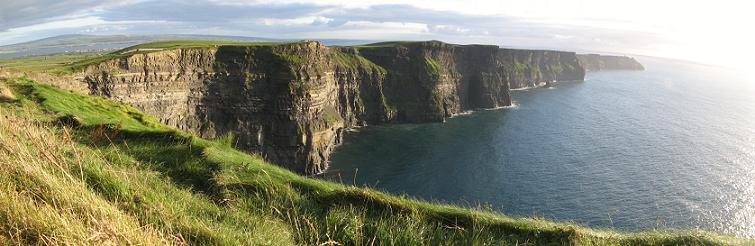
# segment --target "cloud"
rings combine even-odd
[[[68,27],[56,29],[47,25],[47,30],[26,31],[28,35],[58,34],[62,32],[105,34],[153,34],[178,33],[257,36],[279,38],[332,38],[375,39],[436,39],[461,43],[485,43],[509,46],[526,46],[536,48],[563,48],[596,47],[622,51],[631,46],[649,46],[660,39],[655,34],[613,30],[609,28],[590,26],[583,23],[563,21],[549,22],[512,16],[466,14],[458,12],[423,8],[408,4],[377,4],[358,7],[347,7],[343,5],[294,2],[218,0],[183,1],[179,0],[133,0],[129,1],[103,0],[74,0],[64,1],[44,0],[8,1],[0,11],[0,32],[11,28],[18,29],[11,36],[21,36],[25,29],[18,27],[39,25],[77,19],[95,19],[99,21],[76,28]]]
[[[0,32],[13,28],[28,26],[54,21],[61,20],[71,16],[80,15],[86,11],[91,11],[101,6],[117,2],[110,0],[71,0],[67,1],[53,0],[0,0]]]
[[[103,14],[102,18],[106,20],[118,21],[127,20],[160,20],[182,22],[199,22],[212,23],[221,25],[225,22],[233,22],[239,20],[245,20],[257,18],[292,19],[315,15],[320,11],[336,7],[333,6],[303,3],[275,4],[228,4],[216,2],[204,1],[190,1],[166,0],[164,1],[151,1],[108,9]]]

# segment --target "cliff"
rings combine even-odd
[[[439,121],[468,110],[499,107],[511,105],[510,87],[518,88],[563,80],[583,80],[584,73],[573,52],[510,50],[488,45],[457,45],[438,42],[398,42],[349,47],[326,47],[318,42],[308,41],[295,43],[230,45],[163,49],[135,49],[122,51],[113,57],[82,66],[72,77],[88,88],[85,92],[128,103],[172,126],[210,138],[234,134],[236,147],[262,155],[265,159],[301,173],[314,174],[326,169],[330,153],[341,141],[343,131],[351,127],[392,122],[426,122]]]
[[[579,62],[576,53],[559,51],[537,50],[501,49],[500,58],[502,62],[512,89],[526,88],[542,86],[548,86],[551,82],[566,81],[580,81],[584,80],[585,70]]]
[[[227,139],[207,140],[190,133],[170,128],[151,117],[128,105],[39,84],[25,78],[1,79],[20,100],[9,103],[0,103],[0,162],[4,165],[0,177],[0,215],[3,219],[0,241],[4,244],[23,245],[47,244],[104,245],[138,244],[143,245],[319,245],[328,244],[361,245],[369,243],[379,245],[510,245],[525,241],[532,245],[753,245],[752,241],[699,230],[628,232],[590,228],[572,223],[561,223],[540,218],[512,217],[496,212],[428,202],[323,180],[303,177],[265,162],[258,157],[228,147]],[[48,121],[60,115],[68,115],[79,123],[80,130],[71,130],[69,122],[55,123]],[[102,134],[112,136],[105,140]]]
[[[586,71],[614,70],[644,70],[644,67],[638,62],[634,58],[625,56],[616,56],[593,54],[581,54],[577,55],[580,64],[584,67]]]
[[[383,84],[386,106],[395,111],[395,119],[402,122],[415,122],[442,121],[446,118],[470,109],[491,108],[511,105],[509,87],[497,56],[498,47],[486,45],[455,45],[434,41],[395,44],[387,43],[356,48],[360,55],[387,71]]]
[[[334,51],[316,42],[305,42],[293,44],[250,46],[222,46],[215,48],[183,48],[130,55],[86,67],[79,78],[89,85],[90,93],[129,103],[149,114],[158,118],[163,123],[196,133],[205,138],[217,138],[230,133],[235,136],[235,147],[261,154],[265,159],[302,173],[317,173],[324,169],[330,151],[340,140],[340,134],[347,123],[341,115],[343,103],[339,96],[341,86],[359,89],[357,85],[347,85],[351,82],[370,82],[363,80],[348,80],[349,75],[335,75],[339,71],[333,59]],[[354,71],[350,78],[376,76],[380,73],[363,70]],[[358,112],[345,110],[344,116],[362,115]]]

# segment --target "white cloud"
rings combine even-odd
[[[54,21],[38,24],[16,28],[12,28],[8,31],[13,32],[32,32],[46,30],[58,29],[80,27],[84,26],[88,26],[107,23],[98,17],[84,17],[82,18],[68,19],[64,20]]]
[[[0,0],[0,31],[0,43],[9,43],[65,33],[123,33],[127,34],[179,33],[261,36],[287,38],[418,39],[437,39],[462,43],[486,43],[537,48],[610,51],[665,56],[701,60],[733,60],[737,55],[751,57],[753,39],[747,30],[755,20],[750,12],[752,6],[746,1],[723,0],[717,1],[643,0],[625,1],[579,0],[552,1],[548,0],[472,0],[466,1],[444,0],[318,0],[200,0],[196,1],[172,0],[34,0],[18,1]]]
[[[293,18],[262,18],[256,19],[256,22],[263,25],[272,26],[282,26],[303,25],[318,25],[327,24],[333,21],[333,19],[325,17],[319,16],[305,16],[307,17]]]

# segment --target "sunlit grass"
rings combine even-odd
[[[288,245],[294,244],[319,245],[567,245],[721,245],[750,243],[736,238],[701,231],[624,233],[608,230],[595,230],[578,225],[531,218],[514,218],[482,208],[470,208],[430,203],[410,198],[395,196],[369,189],[350,186],[300,176],[280,167],[266,163],[261,158],[233,149],[227,139],[209,140],[169,127],[125,104],[65,91],[24,79],[15,79],[9,83],[17,100],[0,103],[0,162],[5,163],[0,178],[0,239],[13,244],[182,244],[227,245],[249,244]],[[75,127],[57,120],[64,115],[74,116],[81,123]]]
[[[98,52],[85,52],[77,53],[66,53],[46,55],[39,55],[22,57],[8,58],[0,58],[0,69],[6,70],[10,72],[24,73],[37,72],[64,73],[67,67],[79,61],[93,59],[104,56],[108,53]]]

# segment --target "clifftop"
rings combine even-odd
[[[129,47],[110,53],[104,55],[77,61],[66,66],[64,71],[69,72],[79,72],[88,66],[112,60],[128,57],[137,54],[144,54],[168,50],[183,49],[216,49],[220,47],[225,47],[229,46],[236,47],[248,47],[271,46],[290,44],[293,42],[253,42],[233,41],[211,40],[175,40],[173,41],[168,41],[154,42],[136,45]]]
[[[620,232],[607,229],[593,229],[570,223],[559,223],[537,218],[514,218],[482,208],[464,208],[389,195],[381,192],[301,176],[262,160],[265,153],[280,153],[281,160],[306,161],[300,166],[283,166],[299,172],[313,171],[340,130],[353,125],[400,121],[399,112],[415,108],[444,109],[422,115],[431,119],[454,111],[454,101],[462,108],[505,102],[511,76],[497,47],[441,45],[435,48],[395,46],[385,56],[376,50],[347,47],[329,48],[313,42],[276,46],[229,46],[213,48],[176,48],[129,55],[88,66],[74,77],[58,76],[86,86],[79,91],[108,97],[91,96],[37,83],[26,78],[0,78],[0,87],[11,92],[0,103],[0,160],[5,166],[0,174],[0,242],[11,244],[68,244],[311,245],[338,244],[418,245],[459,244],[500,245],[749,245],[750,241],[701,231],[661,232]],[[404,87],[437,101],[414,105],[418,100],[403,98],[393,86]],[[546,67],[556,73],[555,64],[518,64],[525,72]],[[236,150],[248,146],[261,149],[262,156]],[[545,52],[538,61],[554,61]],[[196,134],[216,134],[213,141]],[[47,84],[54,76],[41,77]]]
[[[482,208],[477,209],[432,203],[386,194],[372,189],[349,186],[300,176],[265,162],[260,157],[235,150],[232,135],[211,141],[166,125],[126,104],[58,89],[21,78],[7,80],[0,77],[0,83],[8,84],[17,99],[0,104],[0,157],[4,170],[0,175],[0,229],[0,242],[14,244],[116,244],[261,245],[313,245],[334,244],[421,245],[466,244],[497,245],[584,245],[749,245],[751,241],[699,231],[668,232],[656,231],[627,233],[604,229],[592,229],[570,223],[559,223],[537,218],[514,218]]]
[[[499,49],[495,46],[474,46],[454,45],[437,42],[415,42],[410,44],[349,47],[327,47],[316,41],[231,45],[219,45],[193,42],[148,44],[117,52],[107,59],[81,62],[80,71],[73,75],[75,80],[87,85],[85,93],[104,96],[133,105],[168,124],[212,139],[232,132],[237,138],[236,147],[261,154],[268,160],[299,172],[311,174],[323,171],[327,166],[330,151],[341,141],[343,130],[357,126],[395,122],[417,122],[440,121],[469,109],[494,108],[511,104],[507,77],[497,55]]]
[[[401,122],[437,122],[468,110],[495,108],[511,105],[511,89],[544,86],[560,81],[582,81],[585,71],[574,52],[504,49],[491,45],[461,45],[432,41],[408,41],[386,42],[355,46],[326,46],[316,41],[282,42],[248,42],[187,40],[150,43],[133,46],[108,54],[88,58],[58,66],[56,71],[66,71],[56,76],[40,74],[33,78],[68,89],[109,98],[128,103],[157,118],[163,123],[209,138],[217,138],[230,134],[236,135],[235,147],[264,156],[269,161],[301,173],[314,174],[327,169],[330,153],[341,141],[344,130],[359,126]]]

